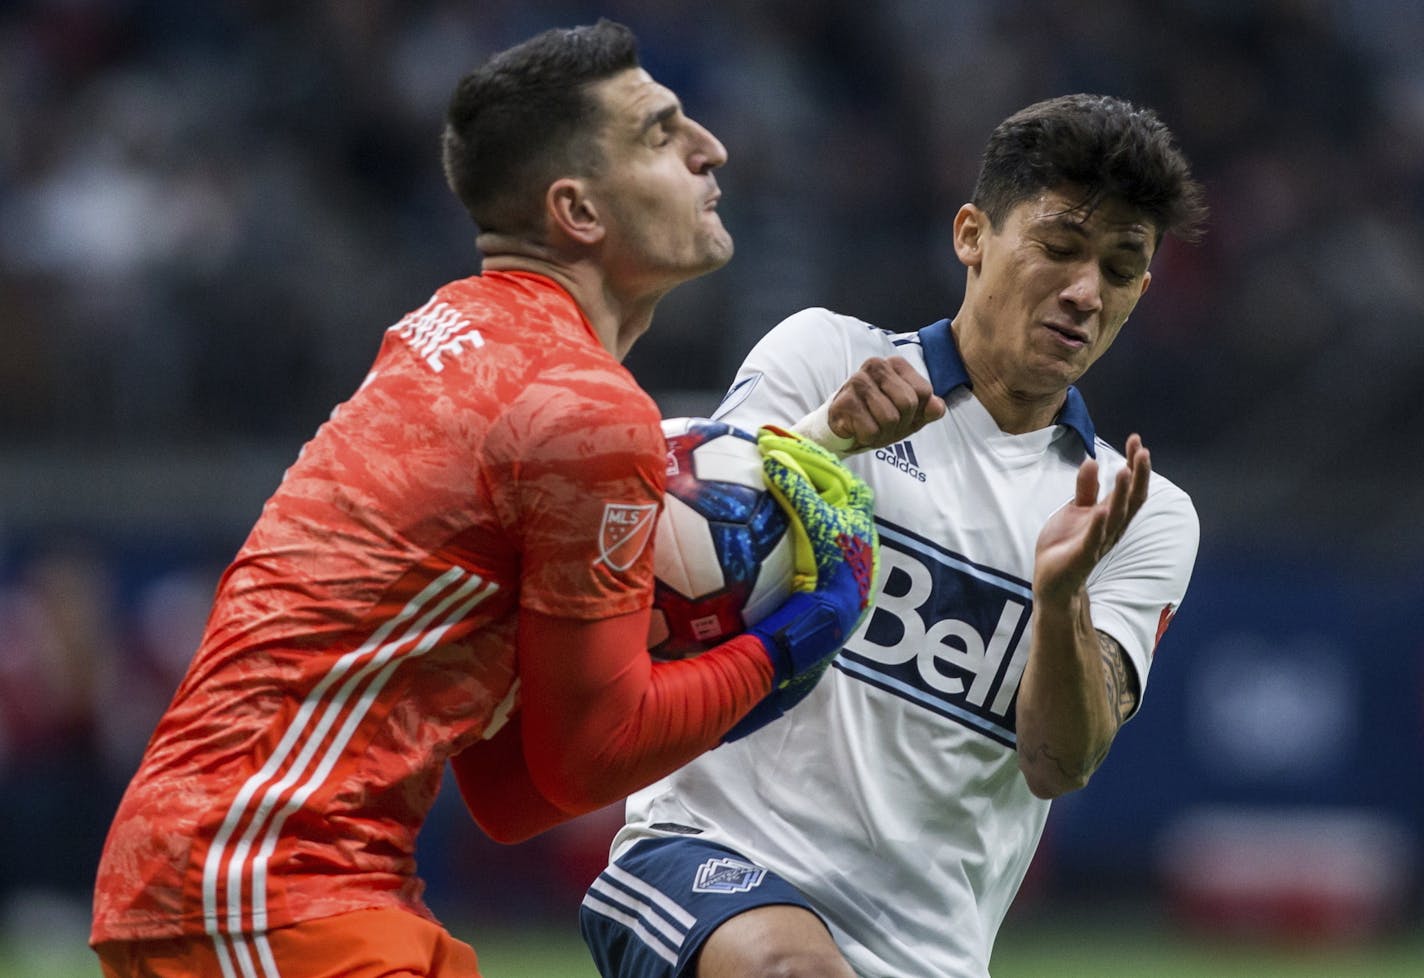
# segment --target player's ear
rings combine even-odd
[[[549,185],[545,195],[545,213],[551,230],[558,236],[583,245],[591,245],[602,239],[605,229],[585,181],[575,178],[560,178]]]
[[[966,203],[958,210],[953,223],[953,236],[955,252],[961,263],[970,268],[977,268],[982,260],[983,240],[990,227],[988,215],[974,204]]]
[[[1140,299],[1147,292],[1152,280],[1152,273],[1148,271],[1144,273],[1142,284],[1138,298]]]

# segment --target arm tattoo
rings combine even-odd
[[[1114,708],[1118,726],[1122,725],[1135,708],[1139,699],[1138,679],[1135,671],[1128,661],[1125,651],[1117,641],[1103,632],[1097,631],[1104,670],[1105,690],[1109,704]]]
[[[1115,713],[1116,724],[1119,728],[1137,705],[1140,690],[1135,669],[1130,665],[1125,651],[1117,641],[1101,631],[1096,631],[1104,671],[1106,696]],[[1111,746],[1112,737],[1094,756],[1086,758],[1079,764],[1073,764],[1055,754],[1046,742],[1036,749],[1021,743],[1018,749],[1031,763],[1050,762],[1066,777],[1085,780],[1104,762]]]

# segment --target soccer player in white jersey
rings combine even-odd
[[[954,250],[967,271],[964,301],[954,318],[910,332],[890,332],[820,308],[798,312],[771,331],[748,356],[717,415],[743,427],[780,420],[850,454],[849,465],[875,489],[883,556],[875,609],[804,703],[780,721],[722,746],[631,798],[610,866],[590,887],[582,911],[584,935],[605,978],[825,976],[981,978],[987,974],[994,938],[1036,848],[1052,798],[1084,786],[1142,697],[1156,645],[1186,591],[1198,544],[1198,520],[1187,494],[1152,470],[1148,451],[1136,434],[1118,451],[1097,437],[1084,400],[1072,384],[1107,350],[1150,283],[1149,263],[1166,233],[1192,240],[1206,215],[1201,193],[1171,134],[1153,113],[1112,97],[1073,95],[1028,106],[998,125],[988,143],[975,192],[953,220]]]

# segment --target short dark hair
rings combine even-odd
[[[602,121],[599,104],[588,94],[589,85],[639,65],[636,36],[625,26],[602,18],[596,24],[546,31],[495,55],[459,80],[449,103],[442,138],[443,165],[448,184],[481,229],[516,233],[536,230],[541,198],[549,183],[563,175],[595,174],[602,158],[596,141]]]
[[[998,125],[988,140],[972,200],[998,228],[1014,206],[1044,191],[1070,184],[1083,190],[1085,196],[1078,206],[1091,210],[1106,199],[1118,199],[1139,212],[1153,224],[1159,244],[1165,233],[1189,241],[1199,238],[1207,214],[1202,188],[1191,176],[1190,167],[1169,130],[1152,111],[1111,96],[1074,94],[1039,102],[1018,111]]]

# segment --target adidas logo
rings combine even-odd
[[[910,442],[906,440],[878,450],[875,454],[876,459],[887,463],[913,477],[923,484],[926,480],[925,473],[919,468],[913,447]]]

